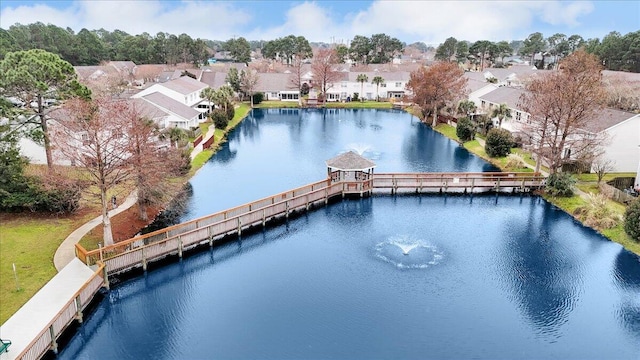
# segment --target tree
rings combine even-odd
[[[52,115],[57,124],[53,129],[56,148],[63,157],[84,170],[78,173],[84,182],[91,185],[87,189],[100,200],[102,211],[103,237],[105,246],[113,244],[113,238],[108,211],[111,201],[107,195],[116,185],[125,181],[130,177],[131,169],[128,161],[132,154],[129,146],[128,131],[131,126],[130,120],[126,115],[126,103],[122,101],[113,101],[109,98],[101,98],[90,101],[81,99],[72,99],[65,103],[63,108],[57,109]]]
[[[185,142],[188,137],[184,129],[179,128],[176,126],[174,127],[170,127],[165,129],[160,135],[160,139],[168,139],[175,148],[179,148],[181,143]]]
[[[461,141],[466,142],[474,139],[475,133],[475,127],[472,121],[466,117],[462,117],[457,123],[456,130],[456,134]]]
[[[456,61],[459,63],[463,63],[466,61],[469,54],[469,44],[465,41],[460,41],[456,43],[456,48],[455,52],[456,56]]]
[[[477,108],[476,104],[473,101],[465,99],[465,100],[460,101],[457,108],[457,113],[462,114],[466,117],[470,119],[472,115],[476,112]]]
[[[640,198],[632,202],[627,208],[625,212],[625,216],[624,227],[625,232],[630,238],[636,242],[640,242]]]
[[[376,86],[376,97],[377,101],[380,101],[379,94],[379,87],[380,85],[385,83],[384,78],[380,76],[375,76],[372,80],[372,84],[375,84]]]
[[[466,88],[467,79],[463,76],[464,72],[459,68],[457,64],[446,62],[438,62],[428,68],[422,67],[410,74],[410,79],[406,87],[413,92],[413,100],[420,108],[425,121],[429,115],[433,115],[433,127],[437,126],[437,115],[439,110],[443,108],[449,103],[454,103],[464,96]]]
[[[215,105],[223,109],[225,113],[228,113],[228,109],[233,107],[233,90],[229,85],[224,85],[214,92],[212,100]]]
[[[444,43],[440,44],[436,50],[435,59],[442,61],[451,61],[451,57],[456,53],[456,51],[458,40],[453,37],[448,37]]]
[[[530,55],[531,60],[531,64],[534,65],[534,60],[535,54],[543,52],[546,48],[546,42],[541,32],[536,32],[531,34],[523,41],[523,45],[519,52],[523,55]],[[542,66],[538,68],[544,68],[544,57],[542,61]]]
[[[251,50],[249,42],[243,37],[240,37],[236,39],[229,39],[224,45],[224,49],[229,52],[232,58],[237,62],[241,62],[247,64],[251,61]]]
[[[36,135],[43,140],[48,165],[50,169],[53,164],[50,135],[48,129],[48,114],[51,109],[45,106],[47,99],[55,98],[59,100],[75,96],[85,98],[90,97],[90,91],[78,82],[76,73],[70,63],[61,59],[58,55],[39,49],[8,53],[0,63],[0,96],[17,98],[26,105],[27,112],[26,116],[13,119],[19,122],[18,126],[25,126],[36,125],[38,130]]]
[[[497,117],[499,121],[498,126],[498,128],[501,128],[502,121],[506,118],[511,118],[511,110],[507,104],[503,103],[497,106],[493,107],[491,114],[492,119]]]
[[[483,71],[484,69],[484,63],[486,56],[493,47],[493,43],[487,40],[480,40],[473,43],[469,49],[470,53],[480,58],[480,70]]]
[[[241,91],[240,80],[240,75],[237,69],[233,67],[231,68],[230,68],[225,79],[226,82],[230,85],[234,92],[238,93]]]
[[[139,218],[144,221],[148,220],[147,207],[151,205],[160,203],[164,200],[169,200],[174,194],[168,180],[171,175],[179,175],[184,166],[181,159],[180,150],[172,147],[162,147],[160,141],[160,130],[156,123],[151,119],[154,115],[145,112],[139,102],[129,100],[123,102],[123,115],[129,124],[127,137],[130,156],[127,160],[133,182],[137,192],[137,201]]]
[[[568,55],[570,51],[570,45],[565,34],[557,33],[546,39],[549,45],[549,52],[554,58],[554,65],[557,67],[559,60]]]
[[[614,168],[615,163],[612,159],[607,159],[601,154],[595,158],[592,164],[592,170],[596,173],[597,177],[597,184],[599,185],[606,174],[615,169]]]
[[[334,49],[319,49],[315,55],[311,66],[313,74],[313,81],[320,86],[321,95],[325,96],[328,89],[332,87],[334,82],[340,79],[340,73],[334,69],[335,65],[338,61],[336,53]]]
[[[210,87],[206,87],[208,88],[203,89],[200,94],[200,98],[205,99],[209,104],[209,112],[210,114],[213,110],[213,105],[214,103],[216,90]]]
[[[503,157],[509,154],[514,144],[512,133],[505,129],[493,128],[488,132],[485,145],[485,149],[487,153],[491,157]]]
[[[370,59],[369,56],[373,48],[370,40],[366,37],[360,35],[356,35],[351,42],[350,47],[349,55],[351,59],[360,63],[361,64],[367,64]]]
[[[501,41],[495,44],[497,53],[497,56],[500,57],[502,63],[504,64],[504,58],[513,54],[513,50],[510,44],[506,41]]]
[[[242,71],[240,75],[240,86],[242,91],[250,97],[251,109],[254,105],[253,99],[253,95],[257,84],[259,80],[259,77],[257,71],[252,69],[247,69],[247,71]]]
[[[383,33],[372,35],[370,40],[371,48],[371,59],[370,63],[375,63],[379,64],[386,63],[390,62],[394,57],[402,51],[403,47],[403,43],[399,40],[397,38],[393,38]]]
[[[340,44],[335,47],[336,55],[337,53],[337,58],[339,63],[345,63],[347,59],[349,56],[349,48],[342,44]]]
[[[539,161],[544,152],[549,164],[550,172],[555,174],[568,159],[568,151],[576,158],[591,158],[593,154],[605,140],[604,134],[593,130],[596,115],[602,107],[606,98],[606,93],[601,80],[601,66],[598,58],[583,51],[579,50],[564,59],[560,65],[559,71],[533,79],[527,86],[528,92],[521,97],[521,107],[531,115],[528,131],[533,138],[535,143],[534,152],[537,158],[537,172],[539,168]]]
[[[368,76],[365,74],[359,74],[356,79],[356,81],[361,83],[361,94],[363,95],[363,84],[366,82],[368,82]],[[361,96],[361,101],[364,101],[364,97],[365,96]]]

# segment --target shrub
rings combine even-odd
[[[261,103],[264,99],[264,93],[260,92],[257,92],[252,95],[253,100],[253,104],[256,105]]]
[[[624,228],[626,234],[636,242],[640,242],[640,198],[632,202],[627,208],[625,213]]]
[[[584,206],[578,208],[574,211],[574,215],[586,225],[600,231],[605,229],[609,229],[615,227],[621,219],[620,215],[611,210],[607,205],[607,198],[601,194],[593,195],[595,194],[589,194],[588,203]]]
[[[359,94],[358,92],[354,92],[352,97],[351,100],[351,101],[355,101],[354,102],[359,100]]]
[[[464,142],[468,141],[473,140],[475,133],[475,127],[472,121],[466,117],[465,117],[457,121],[456,133],[459,139]]]
[[[490,157],[503,157],[510,153],[511,148],[514,142],[512,134],[508,130],[496,128],[492,128],[494,129],[489,130],[486,140],[485,150]]]
[[[226,128],[229,121],[227,113],[224,110],[220,109],[214,109],[211,114],[211,118],[217,129],[224,129]]]
[[[516,156],[511,156],[513,157],[509,157],[505,165],[506,168],[510,170],[521,169],[525,168],[526,166],[525,162],[520,158]]]
[[[235,109],[233,105],[234,104],[228,103],[227,105],[226,112],[228,121],[231,121],[233,118],[235,114]]]
[[[546,185],[546,192],[553,196],[565,197],[569,197],[573,196],[573,187],[576,181],[569,173],[553,173],[547,178]]]

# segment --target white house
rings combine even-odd
[[[166,127],[177,126],[183,128],[187,128],[197,126],[198,121],[205,121],[208,108],[208,103],[200,97],[202,90],[210,86],[204,83],[187,76],[184,76],[162,83],[155,84],[147,88],[132,96],[132,98],[140,98],[148,101],[171,115],[167,118],[165,123]],[[194,123],[193,116],[197,112],[197,115]]]

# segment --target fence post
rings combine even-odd
[[[142,263],[143,271],[147,272],[147,263],[145,255],[145,249],[143,246],[141,249],[142,259]]]
[[[76,309],[76,318],[80,324],[81,323],[83,322],[82,306],[80,296],[79,294],[75,299]]]
[[[242,223],[240,217],[238,217],[237,220],[237,226],[238,236],[240,236],[242,231]]]
[[[106,264],[103,263],[103,274],[104,286],[108,291],[110,287],[108,277],[108,272]]]
[[[287,218],[288,220],[289,214],[289,200],[286,200],[285,203],[285,218]]]
[[[49,331],[51,339],[51,350],[56,354],[58,354],[58,345],[56,339],[55,333],[54,331],[53,324],[49,326]]]
[[[176,238],[178,238],[178,254],[179,258],[182,258],[183,254],[183,243],[180,235]]]

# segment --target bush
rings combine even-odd
[[[513,157],[509,157],[505,165],[505,166],[508,170],[512,170],[521,169],[525,168],[526,166],[525,162],[520,158],[515,156],[511,156]]]
[[[621,219],[620,215],[611,210],[607,205],[607,198],[601,194],[593,195],[595,194],[589,194],[588,203],[584,206],[578,208],[574,211],[574,215],[586,225],[591,227],[599,231],[615,227]]]
[[[235,109],[233,105],[234,104],[228,103],[227,105],[226,112],[228,121],[231,121],[233,118],[235,114]]]
[[[227,125],[229,121],[227,112],[221,109],[216,109],[214,110],[213,110],[210,116],[217,129],[226,129]]]
[[[553,196],[565,197],[569,197],[573,196],[573,187],[577,181],[568,173],[553,173],[547,178],[546,185],[546,192]]]
[[[624,228],[627,235],[633,240],[640,243],[640,198],[632,202],[627,208],[625,213]]]
[[[253,104],[256,105],[261,103],[264,99],[264,93],[260,92],[257,92],[252,95],[253,100]]]
[[[352,97],[351,100],[351,101],[355,101],[354,102],[359,100],[359,94],[358,92],[354,92]]]
[[[492,128],[488,133],[486,140],[485,150],[490,157],[503,157],[510,153],[512,147],[514,143],[512,134],[508,130],[496,128]]]
[[[475,133],[475,127],[472,121],[466,117],[465,117],[457,121],[456,133],[458,137],[461,141],[466,142],[474,139]]]

